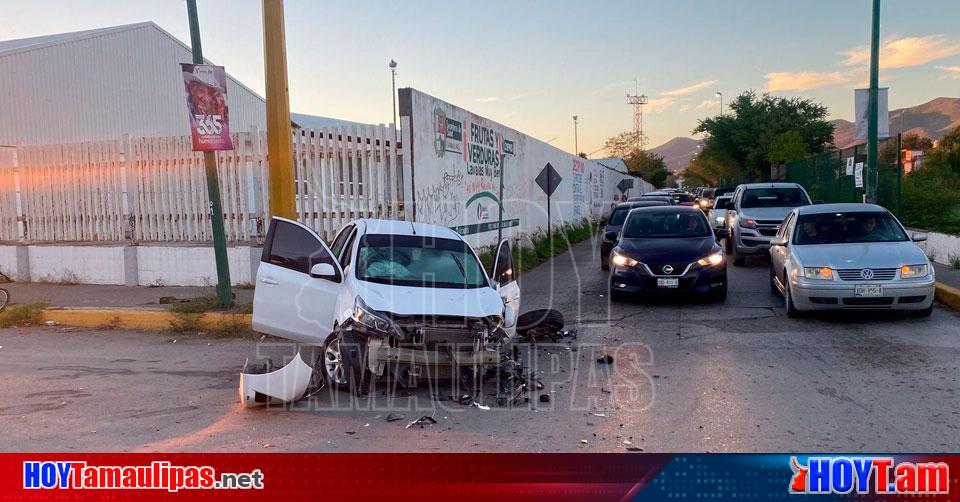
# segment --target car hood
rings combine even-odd
[[[771,220],[782,221],[795,207],[763,207],[761,208],[741,208],[740,215],[744,217],[752,218],[756,220]]]
[[[825,245],[804,245],[794,246],[794,252],[804,266],[827,267],[838,269],[865,268],[895,268],[905,265],[927,263],[927,258],[921,249],[912,242],[904,242],[835,244]]]
[[[357,280],[356,293],[370,307],[377,311],[399,315],[431,315],[479,317],[502,314],[504,305],[499,293],[491,287],[485,287],[466,289],[426,288],[381,284]]]
[[[626,238],[621,240],[619,246],[624,253],[636,260],[649,265],[654,264],[661,264],[690,263],[707,256],[719,248],[714,237],[710,236],[691,238],[652,238],[644,239]]]

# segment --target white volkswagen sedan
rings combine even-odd
[[[521,292],[513,273],[510,247],[506,239],[498,245],[491,277],[483,268],[477,255],[461,235],[445,227],[404,221],[366,219],[353,221],[343,227],[329,248],[311,228],[295,221],[273,217],[265,242],[254,294],[253,328],[257,331],[321,349],[318,358],[303,358],[302,352],[284,367],[268,373],[241,373],[241,400],[248,405],[261,404],[269,398],[289,402],[303,395],[315,365],[329,386],[360,393],[371,380],[386,373],[408,382],[446,372],[479,372],[482,368],[501,364],[507,345],[515,334]]]
[[[771,243],[771,259],[770,278],[772,292],[784,295],[788,317],[798,317],[803,311],[843,309],[905,310],[917,317],[930,316],[934,299],[934,270],[926,255],[914,242],[926,240],[926,235],[921,233],[910,234],[891,213],[878,205],[849,203],[800,206],[790,212]]]

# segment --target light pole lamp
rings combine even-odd
[[[397,128],[397,119],[396,96],[396,85],[395,83],[396,69],[398,65],[395,60],[391,59],[388,65],[389,69],[390,68],[392,80],[392,98],[393,102],[392,106],[393,116],[393,123],[395,134],[394,140],[396,140]]]
[[[578,133],[577,129],[578,129],[577,125],[578,117],[577,115],[573,115],[574,126],[575,138],[575,150],[574,154],[579,156],[578,143]]]
[[[722,92],[718,91],[717,90],[716,95],[719,99],[720,109],[720,117],[723,117],[723,96]]]

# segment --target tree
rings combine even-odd
[[[608,139],[605,144],[605,149],[608,155],[622,159],[626,165],[630,173],[639,175],[645,180],[657,187],[662,187],[670,173],[667,168],[662,156],[641,149],[636,132],[626,131]]]
[[[933,148],[933,141],[929,138],[924,136],[920,136],[916,134],[905,134],[902,138],[901,144],[903,149],[910,150],[921,150],[925,151]]]
[[[956,149],[960,146],[960,126],[958,126],[944,135],[939,141],[938,148],[944,151],[948,151]]]
[[[833,127],[826,119],[828,111],[826,107],[808,99],[775,97],[769,94],[747,91],[736,97],[728,108],[733,112],[723,116],[701,120],[693,133],[707,135],[701,155],[710,155],[714,163],[710,170],[734,171],[739,179],[749,181],[769,179],[769,165],[824,152],[833,142]],[[726,163],[721,166],[717,162]]]

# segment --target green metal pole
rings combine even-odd
[[[902,187],[903,167],[902,144],[902,132],[897,135],[897,180],[896,191],[897,189],[896,198],[896,213],[898,217],[901,217],[902,199]]]
[[[870,80],[868,114],[868,149],[867,170],[865,178],[866,197],[868,203],[877,203],[878,153],[878,76],[880,21],[880,0],[873,0],[873,10],[871,40],[870,67]]]
[[[232,304],[231,284],[227,254],[224,225],[219,186],[215,152],[206,151],[204,155],[204,163],[209,199],[209,208],[211,215],[214,250],[218,280],[217,289],[218,305],[222,308],[229,308]],[[190,29],[193,64],[204,64],[201,43],[197,11],[196,0],[186,0]]]

